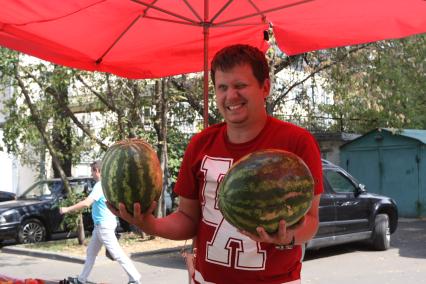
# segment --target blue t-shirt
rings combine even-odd
[[[110,211],[106,205],[106,199],[104,195],[100,180],[95,185],[92,191],[89,196],[91,198],[95,201],[92,205],[92,218],[95,225],[100,225],[115,227],[117,226],[117,219],[115,215]]]

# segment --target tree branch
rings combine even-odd
[[[52,95],[59,105],[67,117],[69,117],[76,125],[79,128],[92,140],[95,141],[105,152],[108,148],[108,146],[104,144],[101,140],[94,136],[77,118],[74,114],[64,102],[58,97],[59,95],[57,92],[50,87],[46,88],[46,93],[48,93]]]
[[[348,51],[345,55],[339,58],[335,61],[331,63],[321,66],[320,67],[316,69],[304,78],[301,80],[289,86],[285,92],[280,95],[272,102],[271,103],[271,109],[274,110],[275,108],[282,99],[288,95],[288,93],[292,91],[293,89],[302,84],[319,73],[327,69],[332,67],[337,64],[341,62],[345,59],[351,54],[363,49],[369,46],[370,45],[361,45]]]
[[[18,69],[16,64],[14,64],[14,75],[23,94],[27,105],[30,110],[31,115],[38,130],[45,144],[48,149],[51,156],[54,164],[58,171],[61,178],[64,183],[65,188],[68,193],[70,193],[70,186],[68,180],[59,160],[57,157],[56,151],[53,146],[51,142],[48,138],[44,129],[43,124],[41,121],[40,116],[36,108],[32,102],[28,91],[26,88],[24,83],[19,75]]]

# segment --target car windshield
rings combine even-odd
[[[59,181],[39,181],[33,185],[18,198],[21,199],[42,199],[51,197],[58,194],[61,190],[63,184]]]
[[[63,189],[63,185],[62,181],[58,180],[43,180],[35,183],[18,198],[21,199],[48,199],[61,196],[64,194]],[[82,193],[87,195],[92,188],[92,184],[88,180],[82,179],[75,180],[69,180],[69,184],[73,192],[77,194],[81,194]]]

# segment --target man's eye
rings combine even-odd
[[[227,86],[221,85],[217,87],[219,88],[218,89],[221,91],[226,91],[227,90]]]
[[[246,87],[248,85],[244,84],[238,84],[234,87],[237,89],[242,89]]]

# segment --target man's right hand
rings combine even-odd
[[[119,207],[118,210],[111,204],[108,202],[106,202],[107,206],[112,213],[117,216],[129,223],[135,225],[141,229],[146,233],[150,235],[156,235],[155,230],[155,223],[156,219],[153,214],[154,211],[157,206],[157,202],[153,201],[151,205],[145,213],[142,213],[140,203],[136,202],[133,206],[133,215],[130,214],[123,203],[119,203]]]

